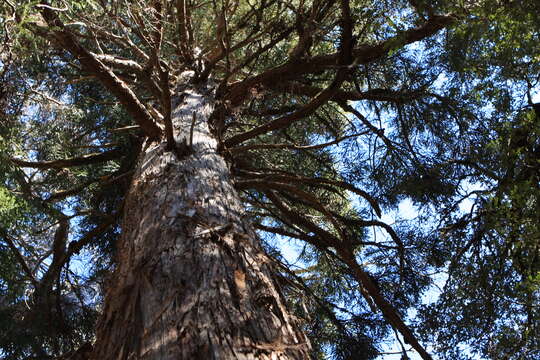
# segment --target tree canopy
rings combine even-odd
[[[532,0],[497,1],[311,0],[42,1],[4,0],[1,4],[0,103],[0,354],[4,359],[65,358],[93,341],[95,321],[101,310],[107,280],[114,267],[124,198],[145,140],[171,136],[171,99],[181,95],[188,71],[197,82],[212,81],[216,88],[216,106],[210,124],[246,209],[246,214],[260,233],[265,248],[277,264],[285,297],[311,340],[315,359],[384,359],[384,345],[398,336],[406,360],[408,350],[427,351],[437,359],[538,359],[540,353],[540,104],[534,103],[540,80],[540,2]],[[405,202],[413,205],[416,217],[400,220],[398,210]],[[296,247],[297,261],[284,249]]]

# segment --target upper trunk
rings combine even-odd
[[[187,87],[173,99],[173,123],[178,144],[193,137],[192,152],[179,158],[172,152],[166,152],[166,142],[148,144],[141,156],[124,207],[123,233],[118,246],[118,266],[107,293],[102,318],[99,323],[93,359],[309,359],[309,342],[287,310],[274,278],[272,263],[262,249],[255,233],[243,215],[242,205],[231,181],[227,164],[217,150],[217,142],[209,131],[208,118],[213,108],[213,87],[205,85]]]

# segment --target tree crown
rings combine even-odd
[[[540,114],[531,97],[539,82],[539,6],[533,1],[372,1],[368,0],[258,1],[108,1],[42,2],[6,0],[3,4],[0,103],[0,249],[0,329],[2,354],[10,359],[61,356],[91,340],[106,275],[114,266],[115,243],[121,231],[119,217],[137,159],[146,142],[164,139],[176,150],[170,112],[187,85],[211,82],[215,88],[215,107],[210,124],[250,217],[281,270],[285,293],[313,341],[315,356],[352,359],[361,354],[370,359],[381,355],[383,342],[397,331],[419,352],[427,341],[442,358],[467,358],[458,347],[464,345],[483,357],[532,359],[538,356],[540,263],[539,194]],[[413,201],[419,217],[388,224],[383,216],[397,209],[404,199]],[[290,238],[299,248],[300,265],[288,263],[280,244]],[[427,305],[421,297],[440,283],[441,276],[445,281],[437,301]],[[416,318],[407,319],[411,309],[417,312]],[[91,270],[81,272],[81,262]]]

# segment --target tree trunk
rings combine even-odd
[[[213,108],[214,91],[209,84],[181,88],[174,99],[172,117],[177,143],[193,140],[191,152],[182,156],[166,150],[166,142],[148,144],[143,151],[126,200],[121,239],[118,246],[118,265],[107,292],[102,317],[99,321],[93,359],[309,359],[310,344],[294,319],[288,312],[273,276],[275,270],[259,244],[256,234],[243,215],[242,205],[231,181],[227,164],[216,149],[217,142],[209,132],[208,118]]]

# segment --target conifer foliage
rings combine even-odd
[[[540,351],[540,112],[534,96],[540,92],[540,5],[537,1],[273,0],[122,0],[48,1],[4,0],[0,5],[0,355],[4,359],[230,359],[384,359],[388,342],[397,341],[402,360],[415,351],[422,359],[539,359]],[[192,259],[204,259],[210,251],[220,262],[192,260],[205,272],[224,276],[213,283],[184,265],[168,266],[173,250],[158,247],[176,241],[199,252]],[[222,304],[237,320],[206,314],[214,291],[223,295]],[[144,298],[148,288],[179,288],[170,299]],[[176,211],[172,221],[166,208],[144,208],[145,204],[162,204]],[[175,276],[154,276],[154,268],[166,268]],[[399,218],[406,203],[416,216]],[[143,227],[151,213],[152,227]],[[164,330],[166,321],[176,330]]]

